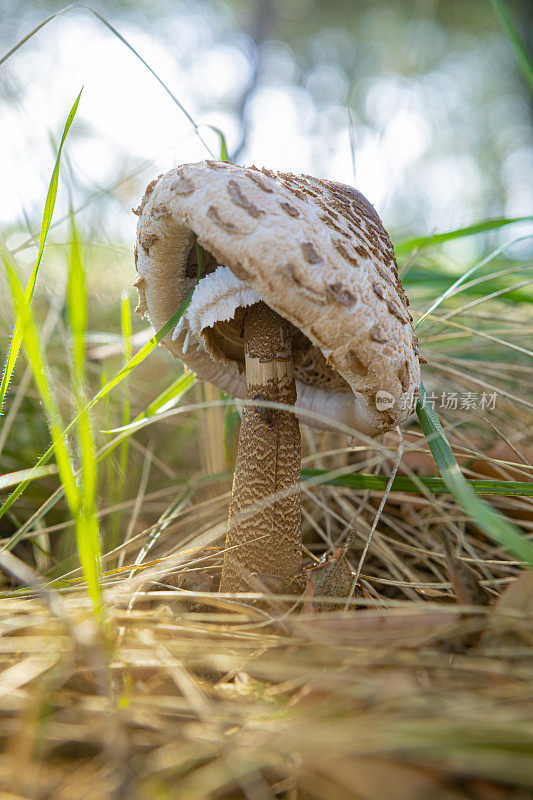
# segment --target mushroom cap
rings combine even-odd
[[[321,179],[243,167],[226,162],[208,161],[182,165],[150,182],[140,206],[135,253],[140,313],[147,314],[156,330],[161,327],[179,307],[197,282],[196,240],[204,251],[203,272],[186,315],[162,343],[202,378],[217,385],[233,397],[244,398],[246,390],[240,307],[262,300],[294,326],[293,348],[298,399],[296,405],[306,423],[322,429],[335,428],[337,423],[373,436],[402,422],[412,412],[421,385],[418,348],[406,297],[398,276],[393,247],[374,208],[359,191],[343,184]]]

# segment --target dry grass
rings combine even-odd
[[[98,630],[73,552],[73,521],[64,505],[45,506],[58,484],[55,476],[34,483],[16,505],[18,521],[38,515],[14,551],[48,580],[46,594],[23,590],[6,580],[2,593],[0,701],[0,786],[6,798],[145,798],[285,800],[480,799],[527,798],[533,786],[532,667],[533,592],[531,576],[479,531],[450,495],[390,493],[382,513],[349,611],[318,613],[311,605],[254,607],[247,598],[227,599],[215,595],[232,474],[213,475],[224,463],[219,405],[187,413],[186,405],[215,399],[196,386],[181,404],[181,413],[163,418],[132,436],[125,485],[117,492],[118,456],[101,465],[98,514],[104,543],[105,631]],[[465,476],[530,481],[532,452],[528,431],[529,407],[500,394],[494,411],[473,410],[458,427],[455,414],[439,411]],[[348,542],[347,559],[355,573],[382,498],[382,493],[304,484],[304,539],[308,563]],[[463,351],[445,355],[447,342],[431,329],[423,345],[434,390],[449,390],[449,369],[455,370],[458,391],[475,389],[476,378],[516,395],[528,379],[527,367],[502,358],[481,362],[484,342],[478,343],[475,361],[465,371]],[[389,475],[396,457],[399,434],[392,432],[375,445],[330,434],[316,435],[304,428],[304,466]],[[132,417],[171,379],[168,356],[159,351],[131,375]],[[406,427],[400,474],[436,474],[427,444],[414,421]],[[512,321],[502,322],[502,307],[492,304],[493,316],[468,319],[473,331],[490,330],[512,344],[521,342],[528,315],[516,306]],[[11,401],[15,408],[10,437],[25,442],[18,421],[23,410],[37,431],[40,424],[31,387],[20,378]],[[527,533],[533,524],[530,498],[501,496],[490,501]],[[96,408],[95,427],[99,447],[107,438],[97,432],[121,420],[121,393],[109,408]],[[61,341],[65,333],[56,315],[50,341],[56,385],[62,384]],[[103,362],[97,356],[87,365],[91,382],[97,388],[104,363],[114,373],[113,348]],[[29,463],[24,448],[5,448],[10,469]],[[119,537],[113,549],[108,536],[116,523]],[[13,517],[4,537],[21,526]]]
[[[533,588],[530,573],[523,573],[520,590],[497,610],[429,602],[361,603],[371,608],[321,614],[270,614],[204,594],[202,611],[191,611],[192,598],[170,591],[141,593],[131,608],[131,590],[125,581],[108,590],[106,638],[97,633],[86,596],[77,590],[63,591],[59,618],[35,598],[14,596],[3,600],[0,784],[8,798],[120,798],[306,798],[407,798],[526,798],[533,785],[531,691],[533,645],[531,603]]]
[[[137,468],[122,506],[122,545],[104,560],[105,632],[98,631],[85,590],[78,584],[80,571],[61,568],[61,580],[50,583],[44,595],[5,588],[2,599],[0,705],[0,785],[7,798],[191,798],[318,800],[449,798],[453,800],[527,798],[532,787],[533,578],[479,533],[449,495],[389,495],[366,560],[351,610],[318,613],[310,606],[270,605],[269,610],[215,595],[231,478],[191,486],[179,503],[179,462],[165,450],[169,428],[183,432],[181,415],[154,426],[146,442],[140,437],[131,457]],[[304,535],[308,561],[350,539],[349,560],[355,570],[382,495],[321,485],[304,490]],[[336,435],[305,432],[307,465],[329,467],[352,463],[355,470],[389,474],[399,439],[393,432],[382,441],[390,450],[347,444]],[[453,433],[456,454],[470,476],[494,475],[524,480],[529,474],[522,438],[517,445],[522,461],[508,444],[480,440],[474,423],[466,433]],[[415,428],[405,431],[403,467],[419,473],[433,472],[427,446]],[[526,530],[532,523],[530,499],[498,497],[493,502]],[[63,510],[63,522],[39,529],[43,541],[69,535]],[[203,441],[209,453],[196,453],[198,475],[208,457],[216,463],[216,438]],[[160,536],[136,569],[131,568],[154,532]],[[116,508],[112,506],[99,512],[104,531]],[[209,409],[196,418],[202,426]]]

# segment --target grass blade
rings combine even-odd
[[[131,313],[128,295],[126,292],[122,292],[121,299],[121,327],[123,343],[124,363],[127,363],[131,358],[133,353],[132,346],[132,328]],[[123,424],[128,424],[130,417],[130,395],[129,378],[126,378],[124,382],[123,415],[122,413]]]
[[[73,216],[71,216],[71,226],[72,234],[69,265],[67,301],[72,337],[72,379],[77,408],[77,427],[78,441],[81,463],[81,479],[78,490],[79,500],[74,511],[76,519],[76,539],[80,561],[94,609],[100,613],[102,599],[100,586],[101,572],[101,557],[99,531],[96,503],[97,471],[94,445],[89,416],[85,401],[85,374],[86,352],[85,338],[87,323],[87,300],[85,270],[79,247],[78,238]]]
[[[435,411],[425,400],[426,394],[423,384],[416,409],[420,424],[444,482],[459,504],[477,526],[492,540],[516,558],[533,567],[533,546],[522,534],[519,529],[495,509],[479,498],[474,489],[466,480],[460,470],[456,459]]]
[[[82,411],[79,415],[79,438],[82,461],[82,474],[81,489],[77,484],[61,416],[47,374],[48,370],[31,307],[27,302],[13,260],[4,252],[3,257],[13,304],[21,334],[21,342],[44,408],[52,440],[52,447],[48,452],[54,454],[64,494],[70,510],[76,521],[76,534],[80,559],[94,608],[98,612],[102,606],[98,576],[99,562],[99,543],[95,503],[96,493],[96,468],[88,415],[84,413],[81,389],[83,385],[85,364],[85,334],[87,310],[83,267],[74,230],[69,269],[68,307],[73,332],[72,351],[74,385]]]
[[[220,148],[220,160],[224,162],[228,162],[229,160],[225,136],[222,130],[216,126],[212,125],[207,126],[217,134],[219,138]]]
[[[133,46],[105,17],[96,10],[90,7],[79,4],[71,4],[50,15],[42,21],[27,34],[0,59],[0,65],[6,61],[21,47],[50,22],[62,14],[68,12],[75,10],[83,10],[93,15],[141,62],[184,115],[193,128],[196,135],[206,149],[210,156],[215,158],[209,147],[200,134],[198,124],[176,96],[148,63]]]
[[[524,239],[531,238],[528,236],[524,236],[510,241],[494,250],[478,262],[455,280],[452,285],[447,288],[445,292],[440,295],[422,315],[416,324],[417,327],[450,296],[458,294],[458,289],[467,279],[493,260],[507,249],[513,244]],[[512,291],[515,287],[510,287],[502,291]],[[487,299],[485,295],[482,299]]]
[[[31,304],[48,232],[50,228],[52,217],[56,202],[60,163],[63,147],[77,110],[83,88],[78,95],[68,115],[63,131],[57,154],[54,168],[48,190],[42,219],[37,256],[24,293],[24,302],[27,306]],[[20,322],[17,318],[0,386],[0,409],[2,408],[7,390],[21,345],[22,333]]]
[[[435,245],[481,233],[492,231],[514,223],[533,221],[533,215],[510,218],[497,218],[484,220],[468,226],[444,232],[401,240],[393,245],[397,256],[405,256],[413,250],[417,250]]]
[[[187,371],[175,381],[146,407],[144,411],[135,418],[134,422],[143,420],[172,408],[181,398],[197,381],[195,374]],[[11,550],[39,519],[53,507],[63,495],[62,487],[59,487],[42,505],[38,511],[28,520],[24,523],[18,531],[5,541],[3,549]],[[132,434],[135,430],[129,430],[118,435],[99,449],[95,456],[96,463],[99,464],[107,458],[121,443],[124,439]],[[28,477],[24,477],[24,485],[18,488],[23,491],[30,482],[40,476],[40,470],[45,469],[56,471],[56,467],[40,467],[39,465],[49,458],[53,451],[51,447],[32,469],[26,470]],[[17,498],[14,491],[4,506],[11,500],[11,505]]]
[[[491,0],[493,8],[512,47],[519,67],[532,95],[533,93],[533,65],[523,40],[504,0]]]
[[[126,485],[126,478],[129,455],[129,437],[125,437],[121,444],[118,462],[118,473],[115,471],[112,477],[110,495],[112,495],[112,504],[118,506],[123,502]],[[128,294],[124,290],[121,295],[121,326],[123,350],[123,363],[127,363],[133,354],[132,343],[132,329],[131,312]],[[129,425],[131,405],[129,375],[123,380],[122,401],[122,425]],[[112,517],[110,523],[109,540],[109,549],[114,550],[118,543],[122,514],[120,508]]]
[[[301,471],[301,480],[306,481],[312,481],[320,484],[375,491],[384,491],[388,483],[388,477],[360,473],[329,477],[329,470],[306,468]],[[478,494],[506,496],[533,496],[533,482],[504,481],[479,479],[464,479],[469,487]],[[430,476],[418,477],[418,481],[434,494],[449,493],[450,489],[445,481],[441,478]],[[397,476],[392,483],[391,490],[406,493],[419,493],[420,489],[415,481],[405,476]]]
[[[99,611],[101,607],[99,582],[97,578],[98,562],[98,530],[95,536],[96,515],[93,508],[95,495],[95,464],[87,437],[90,430],[86,421],[80,417],[80,443],[82,454],[82,490],[78,487],[59,410],[47,376],[47,366],[31,308],[27,302],[14,263],[4,255],[4,261],[13,305],[22,334],[22,345],[44,408],[52,440],[52,447],[63,490],[70,510],[75,518],[80,559],[95,610]],[[80,338],[84,339],[84,310],[77,295],[75,304],[71,309],[71,319],[83,332]],[[74,372],[83,368],[85,354],[75,333],[73,344]],[[82,294],[85,299],[85,286],[82,286]]]
[[[79,502],[78,491],[71,466],[69,453],[59,410],[48,380],[45,358],[41,346],[36,326],[31,308],[27,303],[15,265],[7,255],[3,252],[3,258],[12,299],[12,304],[16,313],[22,341],[29,364],[45,411],[52,440],[51,452],[54,453],[60,477],[70,509],[76,510]]]
[[[449,288],[451,279],[457,277],[457,273],[441,270],[433,265],[429,266],[412,266],[402,278],[402,283],[408,292],[416,290],[420,295],[422,290],[431,298],[444,294]],[[533,303],[533,291],[526,289],[513,289],[509,292],[509,286],[504,277],[490,277],[491,284],[496,290],[507,289],[506,294],[501,295],[501,301],[507,303]],[[480,298],[486,296],[486,289],[482,282],[472,281],[462,286],[461,292],[465,297]],[[529,269],[530,265],[524,265],[524,269]]]
[[[182,396],[185,392],[195,384],[197,380],[195,374],[187,370],[181,375],[166,389],[146,407],[144,411],[134,419],[137,421],[148,418],[156,414],[170,409]]]
[[[89,410],[111,391],[135,369],[175,327],[177,323],[187,308],[192,297],[192,290],[186,299],[179,308],[154,336],[131,358],[124,365],[119,371],[92,399],[87,406]]]
[[[58,469],[53,465],[45,466],[38,469],[26,469],[0,475],[0,491],[20,484],[24,481],[31,475],[32,479],[48,476],[56,473]]]
[[[162,327],[121,369],[112,379],[108,381],[88,403],[84,410],[89,411],[102,399],[108,395],[125,377],[143,361],[168,334],[175,326],[188,306],[192,297],[193,289],[177,311]],[[30,476],[17,487],[0,507],[0,518],[4,515],[18,498],[25,490],[34,477]],[[34,470],[47,463],[55,449],[51,446],[35,464]],[[65,435],[78,421],[78,416],[67,427],[64,431]]]
[[[132,331],[131,310],[127,293],[123,292],[121,296],[121,326],[123,346],[124,363],[127,363],[131,358],[133,354],[132,343]],[[122,425],[127,425],[130,420],[130,413],[131,405],[129,375],[124,379],[123,394]],[[120,480],[124,488],[124,477],[127,467],[129,451],[129,444],[126,438],[122,444],[119,461],[120,474]],[[122,501],[119,495],[117,502]]]

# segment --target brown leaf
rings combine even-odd
[[[332,611],[344,608],[344,603],[342,599],[349,596],[353,582],[353,576],[346,557],[344,548],[338,548],[336,552],[315,565],[309,567],[306,571],[306,587],[304,597],[304,611],[312,613],[316,611]],[[341,598],[341,603],[319,603],[320,598]]]
[[[497,603],[488,619],[486,628],[481,639],[481,645],[485,647],[502,646],[509,647],[527,644],[533,645],[533,571],[528,570],[521,573],[518,578],[510,584]]]
[[[458,628],[462,623],[460,611],[451,607],[441,611],[427,610],[422,606],[411,612],[393,609],[379,610],[360,610],[356,613],[338,611],[317,616],[313,620],[312,624],[303,616],[293,621],[293,630],[306,638],[319,641],[323,644],[339,644],[364,646],[369,645],[389,646],[398,645],[413,647],[448,638],[456,633]]]

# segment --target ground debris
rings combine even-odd
[[[533,744],[529,720],[533,709],[531,690],[533,646],[522,640],[521,648],[478,647],[466,653],[447,652],[442,643],[473,628],[483,629],[492,613],[498,616],[499,631],[515,630],[516,614],[480,606],[465,613],[464,607],[413,602],[376,609],[359,597],[355,611],[302,614],[299,608],[283,616],[282,624],[268,625],[266,614],[243,615],[243,606],[198,614],[164,592],[162,614],[156,606],[160,592],[150,592],[151,607],[131,610],[108,608],[110,681],[102,681],[89,657],[83,664],[76,645],[41,602],[25,597],[3,597],[3,611],[12,624],[3,626],[0,684],[0,789],[16,797],[80,800],[90,795],[105,800],[125,797],[143,800],[159,796],[230,800],[249,797],[252,784],[279,788],[279,797],[315,800],[322,798],[438,798],[456,800],[525,797],[533,782],[533,769],[526,749]],[[64,599],[76,620],[90,613],[82,593],[73,591]],[[520,596],[525,583],[515,582]]]

